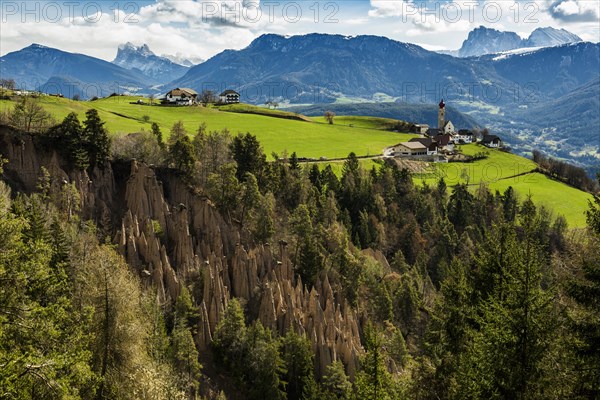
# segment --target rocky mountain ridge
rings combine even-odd
[[[483,26],[480,26],[469,33],[468,38],[463,42],[462,46],[456,54],[460,57],[467,57],[478,56],[497,53],[524,48],[534,48],[549,47],[572,43],[582,42],[580,37],[564,29],[558,29],[550,27],[538,28],[533,31],[528,38],[524,39],[520,37],[517,33],[508,31],[501,31]]]
[[[158,56],[150,50],[147,44],[137,46],[129,42],[119,46],[116,58],[111,62],[114,64],[129,70],[139,71],[144,74],[161,83],[165,83],[182,76],[187,72],[189,66],[180,65],[165,57]]]

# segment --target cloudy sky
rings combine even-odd
[[[128,41],[138,45],[145,43],[157,54],[180,55],[195,61],[208,58],[226,49],[238,49],[246,47],[256,37],[265,33],[289,35],[317,32],[350,35],[369,34],[386,36],[396,40],[415,43],[432,50],[458,49],[470,30],[481,25],[500,30],[510,30],[526,37],[536,28],[549,26],[566,29],[589,41],[600,42],[600,0],[340,0],[336,1],[318,0],[227,0],[221,1],[199,0],[89,1],[15,1],[3,0],[0,4],[0,56],[35,43],[94,56],[110,61],[115,57],[118,45]]]

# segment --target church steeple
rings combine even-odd
[[[445,104],[443,99],[442,99],[439,104],[438,117],[438,129],[443,129],[445,125]]]

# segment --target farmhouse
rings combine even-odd
[[[418,156],[427,155],[427,147],[419,142],[402,142],[387,149],[386,154],[393,156]]]
[[[485,135],[481,141],[482,144],[488,147],[493,148],[498,148],[502,147],[502,141],[498,136],[494,135]]]
[[[240,101],[240,94],[233,90],[228,89],[221,93],[219,96],[220,103],[228,104],[239,103]]]
[[[177,88],[168,92],[165,97],[163,103],[169,104],[184,105],[191,105],[195,104],[197,99],[198,93],[192,89],[186,88]]]
[[[439,134],[432,138],[437,144],[438,149],[443,151],[452,152],[454,149],[454,139],[452,135],[448,133],[444,133],[446,134]]]
[[[437,155],[438,153],[438,145],[434,139],[428,138],[414,138],[409,141],[409,143],[419,143],[426,147],[426,155]]]
[[[460,129],[454,136],[454,138],[455,142],[464,143],[472,143],[473,141],[473,136],[474,138],[473,132],[467,129]]]

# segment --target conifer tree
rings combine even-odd
[[[333,363],[327,366],[323,377],[322,384],[323,400],[350,400],[352,393],[352,385],[344,369],[344,366],[341,361],[334,361]]]
[[[64,150],[67,158],[73,167],[83,170],[88,168],[90,165],[90,160],[87,148],[88,141],[84,129],[83,129],[76,113],[73,112],[69,114],[57,128],[57,132],[51,135],[55,137],[59,143],[64,143]]]
[[[173,354],[176,370],[178,371],[189,398],[190,399],[196,399],[199,388],[199,381],[201,374],[201,366],[198,360],[199,355],[197,350],[190,330],[185,319],[181,318],[176,320],[172,335],[172,344]]]
[[[95,109],[91,109],[86,112],[86,118],[83,123],[83,136],[85,141],[85,145],[89,159],[90,164],[92,167],[97,166],[103,169],[107,164],[110,157],[110,153],[111,141],[104,123],[100,118],[98,111]]]
[[[162,133],[159,125],[155,122],[153,122],[151,126],[151,131],[154,136],[155,137],[158,144],[163,149],[165,145],[163,139]]]
[[[380,334],[372,324],[368,323],[364,330],[365,340],[365,347],[366,353],[360,361],[360,368],[356,375],[355,382],[355,390],[354,394],[356,400],[391,400],[395,398],[394,394],[392,378],[385,365],[385,355],[382,349],[383,345],[383,341]]]
[[[545,262],[542,249],[535,235],[536,225],[536,209],[531,199],[527,199],[521,208],[519,219],[523,230],[522,237],[518,238],[514,228],[504,228],[504,237],[503,261],[487,270],[494,271],[489,277],[492,282],[482,294],[483,298],[479,305],[475,319],[478,329],[472,329],[473,342],[462,358],[459,373],[459,385],[463,393],[472,393],[474,397],[487,398],[498,396],[502,398],[537,398],[547,391],[547,379],[552,373],[552,367],[546,364],[548,351],[551,347],[556,327],[556,316],[552,307],[553,291],[542,286],[542,269]],[[492,260],[483,257],[479,263],[487,264]]]
[[[317,400],[317,385],[314,376],[314,356],[310,342],[306,338],[301,336],[290,330],[283,339],[282,349],[284,362],[287,373],[286,377],[287,385],[287,398],[290,400]]]

